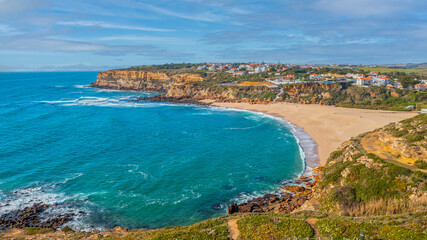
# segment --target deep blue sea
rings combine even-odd
[[[78,217],[66,225],[83,230],[111,228],[118,225],[131,228],[154,228],[175,225],[186,225],[217,216],[226,215],[226,207],[232,202],[241,202],[246,199],[279,189],[283,180],[291,179],[303,172],[304,168],[302,153],[296,139],[287,125],[278,119],[261,114],[213,107],[165,103],[135,102],[134,98],[158,94],[151,92],[119,91],[96,89],[84,87],[96,80],[96,72],[60,73],[0,73],[0,215],[40,202],[59,205],[45,212],[45,217],[67,212],[77,213]]]

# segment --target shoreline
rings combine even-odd
[[[300,149],[300,154],[303,161],[304,166],[304,170],[297,176],[312,176],[313,172],[312,173],[313,168],[320,166],[320,163],[318,153],[318,145],[307,132],[304,131],[304,129],[292,123],[286,119],[277,114],[271,114],[261,111],[256,111],[238,108],[218,106],[214,104],[206,102],[206,100],[202,100],[201,102],[192,103],[198,106],[207,106],[233,110],[236,111],[243,111],[248,112],[254,114],[261,114],[274,119],[280,122],[284,125],[290,130],[294,137]]]
[[[325,165],[330,153],[336,150],[339,145],[353,137],[366,132],[369,132],[393,122],[401,121],[401,120],[412,117],[418,114],[413,112],[404,112],[345,108],[313,104],[276,103],[267,105],[243,103],[226,103],[209,100],[202,100],[202,104],[208,104],[212,106],[243,110],[261,113],[280,118],[294,126],[301,131],[302,135],[297,133],[293,132],[300,139],[305,139],[308,137],[318,146],[310,150],[317,156],[319,165],[321,166]],[[307,163],[316,166],[316,160],[306,159]]]

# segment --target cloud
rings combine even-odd
[[[314,8],[320,10],[332,13],[339,16],[362,17],[368,17],[372,16],[383,17],[392,17],[395,13],[399,12],[403,13],[412,7],[416,0],[318,0],[313,4]]]
[[[164,32],[171,32],[175,30],[169,29],[153,28],[136,26],[124,25],[114,24],[96,21],[62,21],[57,23],[59,24],[57,25],[69,25],[74,26],[93,27],[106,28],[115,29],[119,29],[132,30],[143,31]]]
[[[16,33],[16,29],[8,25],[4,24],[0,24],[0,33],[6,34],[6,35],[10,34],[14,34]]]
[[[22,36],[16,37],[0,38],[0,49],[9,50],[41,50],[64,51],[76,52],[95,51],[100,51],[105,49],[107,45],[77,41],[67,40],[63,39],[49,38],[42,38]]]
[[[152,45],[113,45],[71,40],[66,39],[35,37],[22,36],[18,37],[14,37],[0,38],[0,50],[11,51],[9,50],[22,51],[29,51],[27,50],[42,51],[67,52],[88,52],[96,55],[109,56],[113,56],[136,55],[145,56],[153,58],[166,57],[170,57],[175,59],[186,58],[193,55],[176,51],[171,51]]]
[[[137,6],[141,9],[145,10],[149,10],[157,13],[160,14],[173,17],[184,19],[197,21],[212,22],[222,22],[224,21],[226,17],[225,16],[216,14],[209,11],[198,12],[196,13],[192,12],[192,13],[169,10],[165,8],[162,8],[149,4],[142,3],[138,2],[134,2],[135,6]]]
[[[103,37],[96,39],[99,41],[120,41],[141,42],[147,42],[160,43],[164,43],[172,45],[183,45],[194,44],[197,42],[192,39],[183,38],[175,37],[167,37],[149,36],[127,35],[116,35],[118,36],[113,36]]]
[[[33,65],[19,66],[12,68],[13,67],[4,66],[0,65],[0,72],[37,72],[42,71],[55,72],[65,71],[69,72],[74,71],[103,71],[111,69],[115,69],[129,67],[124,65],[95,65],[79,63],[73,64],[60,64],[54,65],[50,64],[44,65]]]
[[[45,6],[48,6],[50,1],[46,0],[0,0],[0,18],[14,17],[16,14],[35,10]]]

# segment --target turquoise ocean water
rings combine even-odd
[[[277,119],[256,113],[218,108],[162,103],[136,102],[131,101],[137,97],[153,95],[157,93],[126,91],[116,91],[87,88],[83,87],[96,80],[96,73],[91,72],[69,73],[0,73],[0,215],[38,202],[59,204],[45,213],[46,218],[59,213],[72,212],[79,214],[68,226],[84,230],[109,228],[118,225],[133,228],[154,228],[175,225],[186,225],[212,217],[225,215],[228,204],[235,201],[240,202],[261,194],[278,190],[282,182],[302,173],[304,169],[303,157],[296,139],[287,125]]]

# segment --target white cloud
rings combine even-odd
[[[154,5],[142,3],[138,3],[138,5],[142,7],[142,9],[149,10],[161,14],[173,17],[185,19],[198,21],[213,22],[223,22],[225,17],[214,13],[208,12],[196,13],[198,14],[190,13],[185,13],[169,10],[167,9],[154,6]]]
[[[166,37],[146,36],[125,35],[120,35],[118,36],[112,36],[99,38],[96,40],[101,41],[124,41],[143,42],[164,43],[175,45],[176,44],[185,44],[183,45],[193,44],[197,42],[195,40],[175,37]]]
[[[397,12],[403,12],[411,7],[412,4],[415,3],[414,0],[318,0],[313,4],[314,8],[341,16],[359,17],[378,16],[391,16]]]
[[[58,25],[82,26],[85,27],[97,27],[115,29],[135,30],[142,31],[165,32],[170,32],[175,30],[169,29],[154,28],[146,27],[134,26],[126,25],[114,24],[96,21],[61,21],[63,22],[58,22]]]
[[[0,33],[3,33],[8,34],[13,33],[15,32],[15,28],[10,27],[9,25],[1,24],[0,25]]]
[[[0,18],[9,17],[21,12],[37,9],[43,6],[48,5],[49,1],[47,0],[0,0]]]

